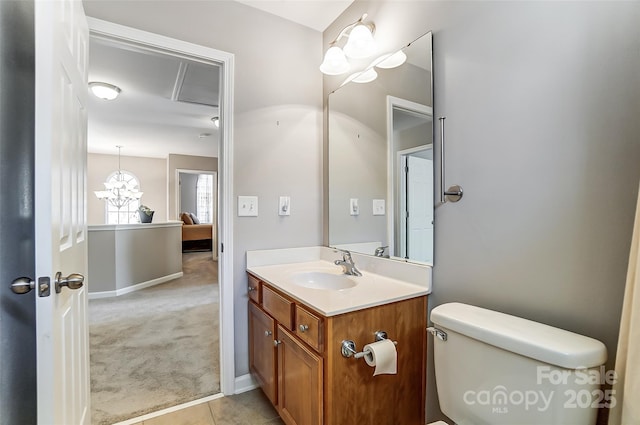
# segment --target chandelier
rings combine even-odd
[[[121,172],[120,161],[120,151],[123,146],[116,146],[118,149],[118,170],[115,176],[111,177],[108,181],[104,182],[105,190],[97,191],[94,192],[99,199],[107,202],[119,210],[133,201],[140,199],[143,193],[138,190],[135,183],[127,180],[126,176]]]

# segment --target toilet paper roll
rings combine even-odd
[[[386,339],[366,345],[363,350],[366,353],[364,357],[367,364],[375,368],[373,375],[375,376],[381,374],[397,374],[397,353],[395,344],[390,339]]]

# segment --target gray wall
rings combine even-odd
[[[246,250],[317,245],[322,242],[322,115],[322,82],[318,69],[322,54],[321,33],[232,1],[110,1],[92,0],[84,2],[86,15],[230,52],[235,54],[234,156],[233,195],[255,195],[259,197],[259,217],[235,217],[234,222],[234,272],[236,377],[248,373],[248,353],[247,286],[245,254]],[[281,217],[277,215],[278,199],[281,195],[291,196],[291,216]],[[169,196],[170,220],[176,207],[171,208],[175,198]],[[169,180],[173,176],[169,166]]]
[[[182,271],[182,230],[180,225],[154,224],[137,224],[135,225],[122,225],[117,231],[114,226],[92,226],[88,231],[88,259],[89,275],[92,276],[89,293],[117,291],[132,286],[179,273]]]
[[[640,2],[401,2],[355,2],[324,35],[325,47],[341,26],[367,11],[377,25],[377,38],[393,45],[432,29],[434,33],[435,116],[447,116],[447,184],[461,184],[466,192],[460,203],[443,205],[436,209],[434,285],[429,307],[451,301],[461,301],[509,313],[594,337],[606,343],[609,351],[609,368],[613,366],[640,170]],[[430,354],[427,416],[431,421],[439,416]],[[336,86],[335,79],[325,78],[324,94]]]
[[[179,173],[179,186],[180,200],[179,209],[183,212],[191,212],[196,215],[197,209],[197,183],[199,175],[197,174],[183,173]]]

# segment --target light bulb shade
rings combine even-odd
[[[344,54],[349,57],[355,59],[363,59],[371,56],[377,51],[377,44],[374,39],[370,29],[366,25],[360,24],[352,29],[348,37],[348,41],[344,48]]]
[[[327,75],[340,75],[345,73],[349,70],[350,66],[346,58],[345,54],[341,48],[337,46],[333,46],[328,49],[326,53],[323,61],[319,68],[321,72]]]
[[[378,59],[379,61],[375,66],[379,68],[390,69],[388,68],[393,68],[397,67],[401,65],[406,61],[407,57],[405,53],[401,50],[398,52],[384,56]]]
[[[118,97],[118,96],[121,91],[119,87],[106,83],[100,82],[90,82],[89,86],[93,94],[97,97],[104,100],[113,100]]]
[[[376,79],[378,75],[374,68],[371,68],[361,73],[351,80],[352,82],[359,83],[368,83],[375,80]]]

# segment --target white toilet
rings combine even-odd
[[[434,307],[430,317],[434,325],[429,331],[433,334],[434,358],[437,390],[441,411],[459,425],[557,425],[591,425],[596,423],[597,406],[609,403],[614,396],[601,390],[600,383],[613,378],[603,370],[607,354],[604,344],[594,339],[532,321],[461,303],[450,303]]]

